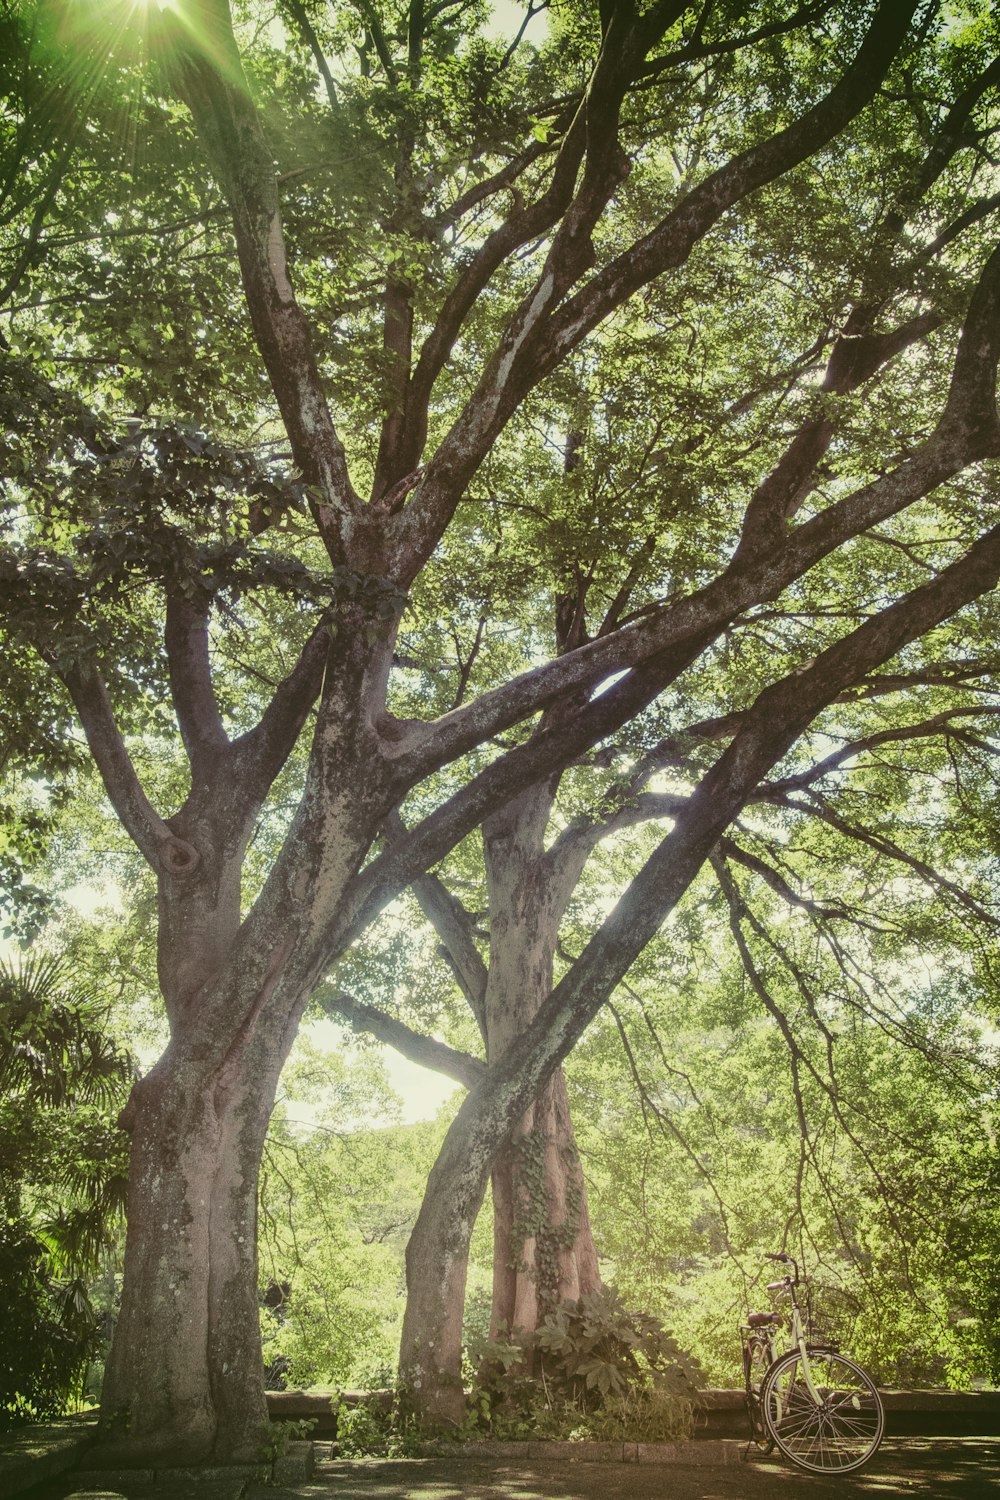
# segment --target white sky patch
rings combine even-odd
[[[392,1086],[403,1101],[402,1119],[407,1124],[435,1118],[442,1106],[464,1091],[454,1081],[415,1063],[389,1048],[383,1047],[380,1051]]]
[[[60,893],[60,899],[68,905],[82,917],[89,918],[99,911],[120,915],[124,910],[123,894],[120,886],[114,880],[106,880],[99,886],[89,882],[81,882],[67,888]]]
[[[516,3],[516,0],[494,0],[492,18],[484,27],[485,34],[500,41],[512,41],[523,23],[528,7],[523,3]],[[549,19],[547,11],[542,11],[531,18],[524,36],[538,46],[543,42],[549,29]]]
[[[604,679],[600,681],[591,694],[591,700],[601,695],[609,690],[618,682],[628,675],[628,669],[624,669],[610,675]]]

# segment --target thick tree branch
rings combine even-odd
[[[617,306],[654,278],[685,263],[693,248],[729,209],[761,187],[790,171],[838,134],[869,104],[904,40],[916,5],[885,0],[878,7],[866,36],[854,60],[831,91],[790,126],[731,160],[692,190],[652,232],[598,273],[557,312],[546,331],[545,347],[532,373],[533,383],[561,362],[572,349]]]
[[[789,33],[818,20],[836,6],[837,0],[818,0],[818,3],[803,6],[786,19],[764,25],[739,35],[705,41],[703,23],[712,6],[707,5],[690,41],[673,52],[650,62],[641,74],[641,83],[646,84],[652,83],[666,71],[688,62],[730,55],[754,45]]]
[[[1000,707],[981,705],[980,706],[947,710],[917,723],[890,728],[850,741],[805,771],[790,777],[765,783],[761,790],[763,796],[808,788],[849,760],[881,745],[947,735],[950,727],[964,719],[980,719],[1000,716]]]
[[[819,902],[800,896],[784,878],[779,871],[758,856],[743,848],[730,837],[720,839],[719,848],[725,858],[740,864],[757,876],[789,906],[826,918],[847,918],[851,915],[842,903]]]
[[[307,718],[320,693],[330,653],[330,633],[324,620],[316,626],[303,647],[293,668],[277,687],[258,724],[232,743],[238,765],[253,781],[262,798],[286,762],[296,743]]]
[[[472,937],[472,919],[461,902],[436,875],[429,873],[415,879],[412,888],[422,911],[440,939],[456,978],[470,1006],[481,1032],[485,1035],[485,999],[488,969]],[[390,846],[405,838],[408,831],[396,811],[388,817],[383,826],[387,842]]]
[[[551,1072],[564,1059],[584,1029],[689,886],[710,851],[763,776],[791,746],[818,711],[837,694],[966,603],[995,586],[1000,573],[1000,530],[998,526],[975,544],[963,558],[822,653],[812,667],[767,688],[757,699],[741,731],[704,778],[676,819],[673,828],[639,872],[626,893],[528,1026],[488,1074],[480,1091],[462,1105],[451,1139],[467,1152],[475,1148],[479,1136],[490,1140],[505,1120],[515,1120]],[[439,1163],[447,1160],[450,1147],[447,1141]]]
[[[207,597],[198,601],[174,589],[168,594],[166,604],[165,641],[172,698],[182,738],[195,779],[207,775],[209,768],[229,745],[213,687],[210,663],[208,626],[210,601]]]
[[[414,827],[403,842],[374,859],[359,876],[337,925],[340,937],[358,934],[396,892],[404,888],[482,822],[484,818],[534,784],[559,771],[585,749],[616,730],[644,708],[704,650],[709,640],[695,635],[675,651],[660,653],[616,686],[562,721],[554,716],[525,743],[513,749],[478,774],[440,808]]]
[[[336,113],[339,103],[337,89],[324,52],[306,9],[300,0],[284,0],[311,54],[322,79],[330,108]]]
[[[415,1063],[451,1077],[471,1091],[487,1075],[485,1063],[471,1055],[459,1051],[413,1030],[400,1021],[344,992],[322,984],[314,994],[314,998],[327,1014],[337,1014],[347,1019],[355,1030],[369,1033]]]
[[[201,857],[192,846],[176,836],[151,805],[143,789],[116,722],[105,684],[95,669],[86,674],[81,667],[73,667],[62,676],[79,715],[91,752],[110,800],[124,828],[152,868],[160,875],[186,876],[197,869]]]
[[[413,576],[439,539],[464,489],[495,436],[533,382],[527,382],[497,421],[515,372],[567,290],[594,262],[590,233],[628,168],[618,143],[618,118],[624,96],[651,44],[684,10],[683,0],[663,0],[640,19],[631,5],[615,6],[607,19],[599,57],[583,99],[558,152],[549,189],[531,208],[516,214],[490,236],[447,300],[438,324],[421,353],[408,399],[407,420],[414,464],[426,434],[426,415],[431,387],[471,307],[495,270],[514,250],[559,224],[540,276],[514,313],[476,391],[434,457],[411,502],[395,522],[395,566],[402,582]]]
[[[202,0],[197,25],[188,26],[168,7],[158,14],[159,48],[174,86],[188,107],[229,202],[250,320],[288,433],[295,460],[312,494],[310,505],[327,549],[334,563],[345,560],[342,528],[361,508],[349,477],[343,447],[335,430],[319,376],[307,321],[297,303],[290,281],[272,156],[248,89],[233,34],[226,0]]]
[[[526,206],[521,204],[489,235],[462,272],[444,302],[433,327],[423,345],[405,395],[403,428],[399,444],[399,467],[405,471],[416,467],[426,441],[431,393],[470,312],[496,270],[521,247],[541,237],[556,224],[572,198],[580,163],[586,148],[586,127],[582,107],[578,108],[557,150],[548,186],[536,201]],[[550,149],[540,142],[535,150],[528,149],[513,172],[513,164],[490,181],[489,188],[507,186],[536,158]]]
[[[651,821],[673,818],[688,799],[677,794],[644,792],[633,796],[627,804],[620,806],[608,805],[613,799],[605,799],[605,806],[592,817],[575,821],[559,834],[548,850],[546,858],[562,883],[569,886],[567,901],[589,856],[597,846],[615,832]]]

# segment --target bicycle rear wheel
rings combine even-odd
[[[800,1354],[794,1350],[777,1361],[766,1378],[761,1394],[761,1408],[764,1421],[780,1452],[801,1468],[818,1473],[855,1471],[869,1461],[879,1447],[884,1431],[884,1412],[880,1396],[868,1374],[852,1360],[832,1352],[818,1350],[809,1354],[809,1373],[818,1401],[814,1399],[807,1383]]]
[[[764,1419],[760,1396],[763,1380],[770,1363],[768,1351],[764,1345],[754,1338],[744,1346],[744,1368],[746,1388],[746,1406],[751,1432],[751,1441],[763,1454],[770,1454],[774,1448],[774,1443]]]

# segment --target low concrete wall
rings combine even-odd
[[[85,1454],[96,1434],[96,1422],[89,1414],[15,1430],[5,1435],[0,1443],[0,1493],[5,1499],[73,1467]]]
[[[882,1389],[881,1393],[886,1411],[886,1427],[888,1436],[1000,1436],[1000,1391],[958,1392],[946,1389],[916,1390]],[[700,1393],[703,1405],[698,1432],[707,1437],[733,1436],[744,1430],[746,1422],[742,1390],[706,1390]]]
[[[1000,1436],[1000,1391],[957,1392],[944,1389],[909,1391],[888,1389],[882,1392],[887,1415],[888,1436]],[[311,1390],[267,1393],[271,1420],[315,1419],[316,1424],[310,1435],[319,1439],[336,1437],[336,1418],[330,1404],[339,1398],[352,1405],[365,1398],[366,1393]],[[743,1436],[746,1428],[743,1390],[717,1389],[700,1392],[701,1407],[697,1419],[696,1440]],[[391,1401],[391,1392],[370,1393],[388,1405]]]

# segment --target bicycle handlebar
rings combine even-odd
[[[767,1252],[766,1257],[770,1260],[791,1266],[793,1270],[792,1279],[792,1284],[796,1284],[800,1281],[798,1264],[793,1257],[785,1253],[781,1253]],[[775,1289],[769,1286],[768,1290]]]

